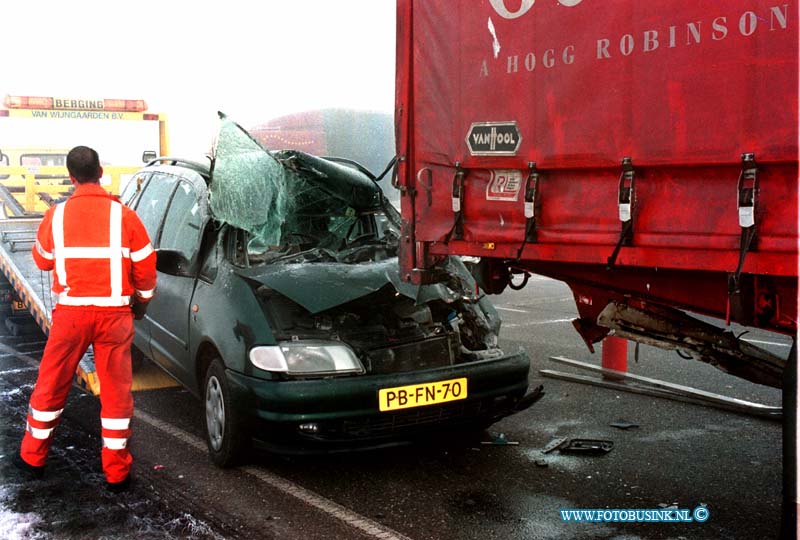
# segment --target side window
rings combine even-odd
[[[182,181],[179,184],[166,215],[158,248],[178,250],[188,258],[191,259],[199,248],[202,219],[198,195],[189,183]]]
[[[210,283],[214,281],[217,275],[218,267],[218,261],[222,250],[224,246],[222,239],[225,238],[223,234],[218,232],[214,232],[215,238],[212,245],[206,250],[205,259],[200,269],[199,277]]]
[[[157,237],[160,225],[173,191],[177,183],[177,178],[171,175],[154,173],[143,192],[136,207],[136,211],[144,225],[153,244],[157,245],[158,239]]]
[[[119,197],[122,203],[131,208],[135,208],[135,205],[146,185],[146,181],[151,174],[142,172],[137,174],[130,179],[121,193]]]

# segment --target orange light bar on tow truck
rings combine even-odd
[[[90,110],[124,112],[142,112],[148,110],[145,100],[103,99],[76,98],[41,97],[31,96],[16,96],[6,95],[4,102],[5,106],[10,109],[34,109],[57,110]]]

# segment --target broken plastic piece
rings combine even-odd
[[[544,455],[545,454],[549,453],[567,444],[568,440],[566,437],[562,437],[551,440],[541,451]]]
[[[611,451],[614,445],[613,441],[589,439],[571,439],[568,444],[560,448],[560,453],[588,454],[592,455],[605,454]]]
[[[518,445],[519,443],[515,441],[508,441],[505,436],[502,432],[491,441],[482,441],[481,444],[486,445]]]
[[[640,425],[622,420],[621,420],[608,424],[612,427],[618,428],[623,430],[627,430],[633,428],[638,428]]]

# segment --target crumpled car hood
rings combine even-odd
[[[398,261],[396,257],[382,261],[359,264],[351,264],[328,262],[264,265],[236,270],[238,275],[266,286],[287,297],[313,314],[347,303],[377,291],[388,284],[392,284],[399,293],[412,299],[419,305],[437,299],[452,302],[459,298],[459,294],[441,283],[420,286],[403,282],[400,278]]]

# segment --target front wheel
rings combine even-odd
[[[234,465],[239,461],[249,439],[245,432],[239,411],[234,410],[232,401],[223,363],[220,358],[214,358],[209,365],[205,378],[204,393],[206,424],[206,440],[212,462],[219,467],[229,467]]]

